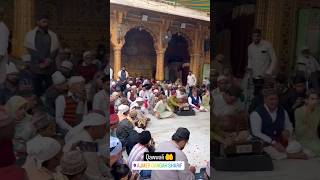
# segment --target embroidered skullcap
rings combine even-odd
[[[86,169],[87,165],[85,159],[83,155],[80,151],[71,151],[64,153],[60,161],[61,169],[61,173],[65,175],[74,175],[78,174],[82,172]]]

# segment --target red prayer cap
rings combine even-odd
[[[117,114],[111,114],[110,117],[110,126],[113,125],[117,124],[119,122],[119,118]]]

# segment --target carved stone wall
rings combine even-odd
[[[36,0],[36,14],[43,13],[48,15],[50,20],[50,28],[55,32],[56,32],[62,45],[66,45],[70,46],[73,51],[77,54],[79,54],[85,50],[96,49],[99,43],[105,43],[108,41],[106,39],[108,31],[107,22],[107,17],[106,13],[107,11],[106,2],[103,0],[66,0],[68,1],[60,0]]]

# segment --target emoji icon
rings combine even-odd
[[[165,160],[170,161],[174,160],[173,159],[173,154],[166,154],[165,159]]]

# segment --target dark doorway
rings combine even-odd
[[[121,51],[121,56],[122,54],[121,61],[122,65],[125,65],[128,71],[130,76],[135,77],[143,76],[149,78],[154,78],[154,70],[156,67],[156,51],[155,51],[153,38],[150,33],[145,30],[138,28],[130,29],[125,36],[125,43]]]
[[[179,78],[182,82],[185,86],[186,83],[189,67],[188,63],[190,63],[190,57],[188,49],[188,43],[187,41],[182,35],[178,34],[174,34],[169,42],[168,46],[165,52],[165,58],[164,56],[165,62],[165,80],[168,80],[172,82],[174,82]]]

